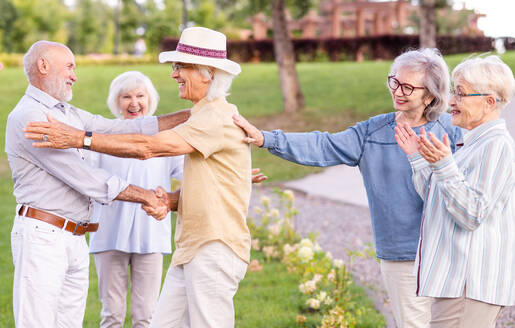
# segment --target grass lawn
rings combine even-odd
[[[314,129],[332,131],[342,130],[357,121],[373,115],[391,110],[391,100],[385,85],[385,81],[391,61],[356,63],[349,62],[331,63],[302,63],[297,66],[306,100],[307,107],[301,114],[287,116],[281,114],[281,96],[275,64],[243,64],[243,72],[234,82],[229,100],[238,105],[240,112],[263,129],[282,128],[289,131],[306,131]],[[300,304],[296,294],[297,282],[278,264],[272,264],[260,273],[249,273],[242,283],[236,298],[236,309],[237,327],[292,327]],[[0,132],[1,153],[0,158],[0,222],[4,228],[0,234],[0,327],[14,327],[12,315],[12,259],[10,249],[10,233],[15,206],[9,169],[3,149],[5,141],[5,124],[8,115],[23,94],[27,84],[21,68],[8,68],[0,71],[0,119],[4,124]],[[158,114],[189,107],[189,103],[178,99],[176,83],[170,79],[170,65],[145,65],[141,66],[101,66],[79,67],[76,72],[79,80],[75,87],[73,104],[94,113],[111,116],[105,104],[110,81],[117,75],[128,70],[139,70],[150,76],[161,96]],[[290,180],[318,170],[293,164],[277,158],[262,150],[253,149],[253,165],[260,168],[274,181]],[[98,299],[96,275],[92,260],[90,275],[91,279],[84,327],[98,327],[100,306]],[[445,58],[452,68],[468,55],[456,55]],[[515,52],[508,52],[502,57],[515,71]],[[169,255],[165,260],[165,271],[170,260]],[[366,297],[361,296],[366,303]]]

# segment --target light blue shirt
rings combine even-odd
[[[314,166],[330,166],[344,164],[351,166],[359,166],[367,193],[372,222],[372,226],[376,248],[377,258],[396,261],[415,260],[420,230],[423,202],[415,190],[412,181],[411,167],[405,154],[397,144],[394,137],[396,124],[393,112],[373,117],[366,121],[360,122],[344,131],[336,133],[319,132],[299,133],[285,133],[279,130],[269,132],[263,131],[265,139],[263,147],[268,148],[271,153],[280,157],[300,164]],[[445,133],[449,135],[453,151],[457,140],[461,139],[461,129],[451,125],[451,115],[444,113],[437,120],[428,122],[424,126],[427,132],[432,132],[440,139]],[[420,127],[416,127],[414,132],[419,133]]]
[[[110,250],[116,250],[129,253],[160,253],[171,254],[171,225],[170,212],[163,221],[156,220],[144,212],[139,203],[121,202],[117,201],[109,205],[103,205],[99,203],[94,203],[92,222],[100,222],[98,231],[90,234],[90,252],[95,253]],[[162,158],[153,158],[146,160],[120,158],[104,154],[94,153],[90,158],[92,165],[101,168],[123,178],[129,183],[148,189],[154,189],[161,186],[170,192],[170,178],[182,180],[184,160],[182,156],[178,156]]]
[[[463,135],[464,146],[458,149],[453,156],[448,156],[431,165],[417,153],[409,156],[413,170],[413,181],[419,194],[426,199],[419,250],[417,258],[418,295],[434,297],[460,297],[466,289],[466,297],[488,303],[505,306],[515,305],[515,153],[514,141],[507,130],[504,120],[497,120],[484,123]]]
[[[107,203],[111,202],[115,197],[129,185],[126,181],[104,170],[94,168],[82,159],[87,151],[80,149],[56,149],[36,148],[31,145],[34,141],[26,138],[23,130],[29,121],[47,121],[46,114],[51,114],[55,119],[82,130],[87,130],[102,133],[133,133],[154,134],[158,132],[158,126],[156,117],[148,117],[132,120],[113,120],[81,110],[65,102],[61,102],[36,87],[29,85],[25,94],[8,116],[5,141],[5,149],[12,172],[12,176],[14,183],[14,195],[18,204],[23,204],[39,209],[47,211],[74,221],[89,221],[90,208],[91,200]]]

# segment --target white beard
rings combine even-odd
[[[73,98],[72,90],[67,90],[66,79],[61,79],[58,77],[53,77],[55,78],[46,79],[43,84],[48,93],[58,100],[64,102],[68,102]]]

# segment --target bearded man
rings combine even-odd
[[[25,94],[8,117],[6,132],[6,149],[14,183],[14,194],[18,204],[11,236],[11,243],[14,267],[13,306],[16,327],[82,327],[88,288],[89,253],[84,234],[89,231],[96,231],[99,224],[89,224],[89,218],[92,200],[107,204],[116,199],[141,203],[146,212],[158,219],[164,218],[170,206],[165,189],[147,190],[133,185],[103,170],[91,167],[84,159],[84,152],[81,148],[89,149],[91,139],[87,133],[82,135],[80,148],[63,150],[34,148],[25,136],[23,129],[29,121],[47,121],[47,115],[77,128],[98,132],[155,134],[160,129],[168,129],[184,121],[189,116],[189,112],[171,114],[157,118],[153,117],[131,120],[109,120],[76,108],[68,103],[72,97],[72,86],[77,80],[73,53],[64,45],[46,40],[34,43],[24,57],[24,68],[29,84]]]

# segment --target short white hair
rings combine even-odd
[[[434,98],[424,111],[425,117],[430,121],[434,121],[447,109],[450,98],[450,84],[449,69],[442,56],[439,50],[435,48],[420,48],[422,49],[408,51],[396,57],[390,69],[389,75],[395,75],[399,70],[404,69],[424,74],[424,85],[427,93]]]
[[[25,54],[23,58],[24,73],[29,83],[33,83],[33,80],[36,75],[37,69],[37,62],[39,58],[44,58],[48,60],[45,56],[47,52],[51,50],[51,48],[56,47],[63,47],[69,50],[68,47],[60,43],[45,40],[41,40],[34,43]]]
[[[120,94],[128,92],[142,86],[147,92],[149,101],[148,108],[146,115],[150,116],[154,114],[157,108],[159,101],[159,96],[149,77],[138,71],[127,71],[115,77],[111,83],[107,100],[107,104],[112,114],[118,118],[123,118],[118,99]]]
[[[211,79],[211,83],[207,92],[206,97],[209,101],[222,97],[225,97],[229,95],[229,91],[232,84],[232,82],[236,75],[231,74],[225,71],[212,67],[203,65],[196,64],[194,65],[204,77]]]
[[[501,109],[505,107],[507,103],[511,100],[515,93],[515,82],[512,70],[497,56],[491,55],[484,58],[478,57],[467,59],[455,67],[452,73],[453,79],[455,81],[460,78],[466,81],[473,89],[477,93],[493,94],[497,99],[497,108]]]

